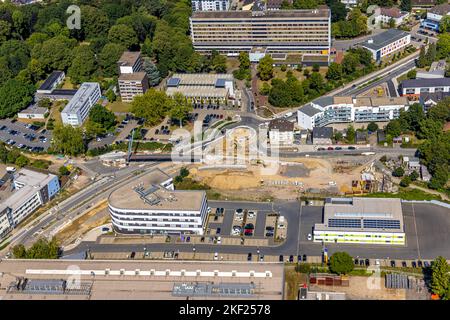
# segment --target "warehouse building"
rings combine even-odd
[[[166,89],[167,95],[172,96],[178,92],[182,94],[187,98],[191,99],[194,102],[198,103],[202,101],[206,103],[208,99],[215,101],[224,102],[235,97],[235,92],[234,79],[232,74],[175,74],[167,80]]]
[[[13,175],[12,182],[7,182],[0,194],[1,201],[0,206],[0,239],[6,235],[22,221],[40,206],[46,203],[56,195],[60,188],[58,177],[52,174],[45,174],[27,169],[23,169]]]
[[[366,122],[383,122],[398,118],[401,110],[408,110],[409,107],[407,98],[403,97],[388,98],[382,97],[361,97],[357,98],[349,97],[322,97],[317,99],[306,105],[298,110],[298,125],[303,128],[310,130],[315,127],[322,127],[330,124],[337,123]]]
[[[160,170],[155,169],[145,175],[132,183],[126,185],[112,192],[108,199],[109,210],[114,228],[118,233],[135,234],[196,234],[203,235],[208,211],[206,195],[205,191],[182,191],[174,190],[172,178]]]
[[[80,126],[87,118],[92,107],[97,103],[100,98],[101,92],[99,83],[93,82],[84,82],[73,97],[65,107],[61,113],[61,117],[64,124],[68,124],[74,126]]]
[[[253,6],[252,11],[224,11],[194,12],[190,20],[191,35],[194,47],[197,52],[208,54],[214,49],[220,53],[237,56],[242,51],[250,52],[255,47],[265,47],[268,53],[302,53],[328,56],[331,42],[331,17],[329,9],[296,10],[261,10],[260,6]]]
[[[369,50],[372,54],[374,61],[380,61],[383,57],[398,51],[404,48],[411,43],[411,37],[408,32],[397,29],[390,29],[382,33],[378,34],[364,42],[360,44],[360,46]]]
[[[313,233],[314,235],[314,242],[326,242],[343,243],[368,244],[405,245],[405,237],[401,200],[397,198],[363,198],[356,197],[352,198],[327,198],[324,208],[324,222],[315,224]]]

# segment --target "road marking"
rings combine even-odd
[[[414,206],[414,203],[411,203],[412,211],[413,213],[414,225],[416,237],[416,240],[418,252],[418,257],[419,261],[421,259],[420,248],[418,238],[417,226],[416,221]]]

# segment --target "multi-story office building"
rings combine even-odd
[[[134,98],[134,97],[138,95],[143,95],[147,91],[149,87],[149,83],[147,75],[145,72],[137,72],[133,73],[129,73],[121,74],[118,79],[120,94],[123,102],[131,102]]]
[[[192,10],[193,12],[200,11],[225,11],[229,10],[231,0],[192,0],[191,2],[192,6]]]
[[[382,33],[378,34],[364,42],[358,45],[364,48],[368,49],[372,54],[375,61],[380,61],[383,57],[398,51],[404,48],[411,43],[411,36],[408,32],[397,29],[390,29]]]
[[[360,244],[406,245],[402,209],[400,199],[374,198],[327,198],[324,209],[324,222],[315,224],[313,234],[314,242],[351,243]]]
[[[364,122],[383,122],[398,118],[401,110],[409,110],[408,101],[405,97],[387,98],[376,98],[362,97],[358,98],[346,97],[338,97],[322,97],[315,100],[298,110],[298,125],[303,128],[307,129],[311,129],[315,127],[321,127],[335,123]]]
[[[120,74],[128,74],[142,71],[143,62],[142,60],[141,53],[139,52],[133,52],[127,51],[122,54],[122,55],[117,63],[118,63],[119,69]]]
[[[166,91],[167,95],[172,96],[178,92],[182,94],[186,97],[197,103],[202,102],[207,103],[210,98],[213,102],[218,101],[222,103],[227,101],[228,98],[235,98],[234,78],[232,74],[174,74],[167,82],[167,86]]]
[[[155,169],[137,180],[114,191],[110,195],[108,199],[109,209],[113,225],[115,230],[120,233],[139,234],[203,234],[208,212],[208,206],[205,191],[183,191],[173,190],[173,185],[172,178],[160,170]]]
[[[64,124],[69,124],[73,126],[80,126],[87,118],[92,107],[97,103],[101,96],[101,91],[99,83],[93,82],[84,82],[73,97],[66,106],[61,113],[61,117]]]
[[[195,50],[201,53],[209,53],[213,50],[230,55],[237,55],[242,51],[250,52],[254,48],[266,48],[268,53],[288,53],[292,52],[319,55],[329,55],[331,36],[330,9],[313,9],[311,10],[268,10],[195,12],[190,19],[191,35]]]
[[[7,234],[18,224],[41,205],[46,203],[53,198],[60,188],[58,177],[52,174],[45,174],[26,169],[23,169],[13,175],[12,182],[6,181],[6,188],[1,192],[0,215],[0,239]]]
[[[450,92],[450,78],[437,78],[435,79],[409,79],[405,80],[400,83],[401,94],[404,96],[414,97],[418,99],[420,96],[420,94],[427,93]]]
[[[131,102],[135,96],[144,94],[149,88],[149,83],[147,75],[143,70],[143,64],[142,57],[140,52],[132,52],[128,51],[124,52],[118,62],[119,70],[120,74],[118,80],[120,94],[123,102]]]

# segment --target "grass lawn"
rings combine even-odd
[[[111,103],[106,106],[106,108],[113,112],[124,113],[129,112],[131,107],[131,104],[119,101],[114,101],[116,102]]]
[[[383,193],[381,192],[362,195],[363,197],[378,198],[400,198],[404,200],[441,200],[441,196],[428,193],[421,190],[409,188],[400,188],[400,191],[397,193]]]
[[[70,79],[71,78],[66,76],[64,80],[64,82],[61,88],[64,89],[76,89],[77,87],[77,85],[73,84]]]
[[[239,68],[239,60],[236,58],[228,58],[226,63],[227,71],[230,72]]]

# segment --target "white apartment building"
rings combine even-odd
[[[127,51],[122,54],[122,55],[117,63],[118,63],[119,69],[119,73],[122,74],[129,74],[142,71],[143,62],[142,60],[141,53],[139,52],[135,52]]]
[[[46,203],[55,196],[60,189],[59,181],[57,176],[52,174],[45,174],[26,169],[23,169],[14,174],[12,183],[6,182],[7,188],[0,194],[2,201],[0,204],[0,239],[6,235],[24,219],[41,205]]]
[[[230,6],[230,0],[192,0],[191,2],[192,6],[192,10],[193,12],[200,11],[225,11],[229,10]]]
[[[174,190],[172,178],[160,170],[155,169],[139,179],[112,192],[108,199],[109,210],[114,228],[118,233],[133,234],[194,234],[203,235],[208,211],[206,195],[205,191],[182,191]]]
[[[450,4],[449,3],[445,4],[442,4],[435,6],[427,11],[427,18],[421,21],[421,26],[435,31],[439,31],[440,22],[444,16],[449,15],[450,15]]]
[[[358,0],[340,0],[341,3],[345,4],[346,8],[349,8],[354,7],[358,4]]]
[[[271,145],[284,146],[291,146],[294,141],[294,123],[291,122],[285,119],[275,119],[269,122],[269,140]]]
[[[382,57],[386,56],[395,52],[402,49],[411,43],[411,37],[408,32],[396,29],[390,29],[382,33],[378,34],[364,42],[359,44],[360,46],[369,50],[372,54],[375,61],[380,61]]]
[[[101,91],[99,83],[93,82],[84,82],[73,97],[66,106],[61,113],[61,117],[64,124],[68,124],[74,126],[80,126],[87,118],[92,107],[97,103],[101,96]]]
[[[435,78],[433,79],[409,79],[405,80],[400,83],[401,93],[404,96],[414,97],[419,98],[420,94],[429,93],[436,93],[441,92],[445,93],[450,92],[450,78]]]
[[[409,107],[407,98],[403,97],[389,98],[377,98],[361,97],[357,98],[349,97],[336,97],[322,97],[317,99],[306,105],[298,110],[297,115],[298,125],[302,128],[311,130],[315,127],[322,127],[330,124],[337,123],[366,122],[383,122],[398,118],[401,110],[408,110]]]
[[[397,198],[388,199],[386,198],[363,198],[355,197],[353,198],[327,198],[324,208],[324,222],[315,224],[313,234],[313,238],[314,242],[366,244],[405,245],[406,235],[404,231],[403,217],[401,204],[401,200]]]

